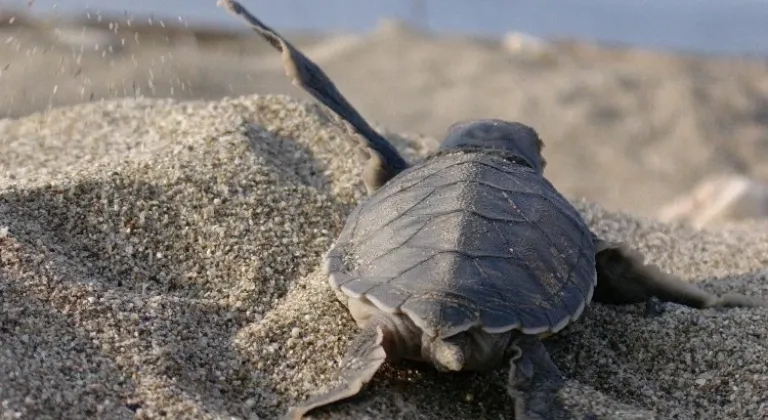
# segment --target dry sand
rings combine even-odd
[[[218,418],[273,419],[287,404],[331,382],[345,347],[357,330],[320,275],[318,263],[364,190],[357,176],[362,166],[352,148],[313,106],[273,95],[197,103],[132,97],[137,96],[214,99],[247,93],[284,93],[307,98],[286,82],[277,55],[257,39],[210,31],[124,30],[108,38],[54,30],[73,26],[16,21],[11,25],[0,18],[0,115],[19,118],[0,120],[0,418]],[[629,240],[662,267],[716,292],[735,291],[768,297],[768,224],[744,224],[706,233],[605,210],[596,204],[645,216],[710,174],[734,172],[767,179],[768,65],[759,60],[709,59],[563,43],[534,54],[507,51],[501,41],[433,37],[388,23],[366,36],[291,37],[321,64],[362,112],[395,131],[439,137],[453,120],[481,116],[497,116],[532,123],[547,141],[548,176],[575,201],[591,225],[611,239]],[[613,308],[594,305],[584,319],[548,345],[570,383],[562,395],[576,411],[597,410],[603,419],[768,419],[768,310],[697,311],[673,305],[661,318],[644,318],[640,307]],[[362,395],[316,417],[344,419],[510,419],[511,405],[503,390],[505,373],[444,375],[412,364],[385,368]],[[413,160],[434,146],[434,139],[388,135]]]
[[[0,314],[0,418],[119,418],[273,419],[287,404],[333,381],[336,366],[356,328],[319,273],[319,259],[339,231],[347,212],[365,191],[357,178],[361,167],[350,142],[340,136],[315,106],[276,96],[254,96],[215,102],[175,102],[164,100],[125,100],[63,108],[6,122],[0,129]],[[602,419],[768,419],[768,310],[697,311],[673,305],[660,318],[644,318],[640,306],[618,308],[594,306],[579,323],[547,345],[569,381],[562,397],[576,412],[596,411]],[[662,267],[718,293],[734,291],[767,297],[768,231],[764,224],[705,233],[604,211],[597,205],[575,200],[590,225],[611,240],[629,240]],[[360,397],[317,414],[317,418],[354,419],[510,419],[512,406],[504,391],[505,372],[447,375],[411,364],[385,367]],[[390,135],[411,160],[424,153],[421,143]]]

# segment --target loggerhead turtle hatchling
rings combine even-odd
[[[521,123],[493,119],[471,120],[452,125],[436,153],[410,166],[393,145],[375,131],[347,101],[318,66],[234,0],[219,0],[229,11],[245,19],[257,33],[281,52],[288,77],[339,116],[343,127],[352,130],[370,156],[362,176],[369,196],[352,211],[337,241],[324,259],[331,286],[361,329],[339,366],[343,384],[290,409],[285,417],[297,420],[312,409],[356,395],[368,383],[385,360],[407,359],[431,363],[440,371],[487,371],[509,365],[507,392],[515,399],[515,419],[546,419],[567,417],[567,411],[553,398],[565,381],[540,341],[578,319],[590,301],[612,304],[670,301],[696,308],[735,307],[768,307],[768,302],[738,294],[717,297],[643,262],[643,256],[623,243],[611,243],[596,237],[576,210],[543,175],[545,161],[540,154],[543,145],[535,130]]]

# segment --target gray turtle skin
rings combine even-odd
[[[330,284],[360,328],[338,368],[343,383],[290,408],[285,419],[298,420],[312,410],[357,395],[385,361],[409,359],[428,363],[441,371],[486,371],[508,366],[507,393],[515,400],[514,419],[573,419],[556,397],[565,381],[541,341],[577,320],[591,301],[607,304],[646,303],[648,315],[659,315],[659,302],[672,302],[696,308],[768,307],[767,301],[738,294],[716,296],[644,262],[644,257],[626,244],[605,242],[592,232],[577,211],[542,174],[546,165],[541,153],[543,144],[535,130],[521,123],[492,119],[464,121],[451,126],[437,153],[411,166],[346,100],[323,71],[287,41],[233,0],[219,0],[230,12],[243,18],[259,35],[281,52],[288,77],[336,114],[340,124],[370,157],[361,177],[369,194],[351,213],[337,241],[324,260]]]

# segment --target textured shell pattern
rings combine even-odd
[[[478,326],[488,333],[501,333],[516,329],[526,334],[555,333],[579,316],[592,296],[596,281],[595,247],[590,230],[575,208],[540,174],[524,166],[490,154],[454,152],[429,159],[404,171],[354,209],[334,246],[327,254],[325,264],[332,288],[352,299],[366,299],[386,313],[406,315],[427,334],[443,339]]]

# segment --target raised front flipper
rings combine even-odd
[[[768,301],[740,294],[730,294],[718,296],[705,291],[695,285],[663,271],[654,265],[644,263],[644,255],[623,243],[611,243],[596,238],[596,264],[598,280],[593,300],[601,303],[616,304],[649,303],[653,299],[680,304],[698,309],[736,307],[768,307]]]
[[[344,128],[351,128],[368,152],[370,158],[363,175],[364,182],[370,195],[401,171],[407,168],[408,164],[393,145],[371,127],[359,113],[344,97],[324,72],[320,68],[280,35],[255,17],[236,1],[230,0],[219,0],[218,4],[224,6],[232,13],[241,17],[248,22],[252,29],[260,35],[276,49],[282,52],[282,58],[286,73],[294,85],[303,89],[334,112],[344,123]]]

